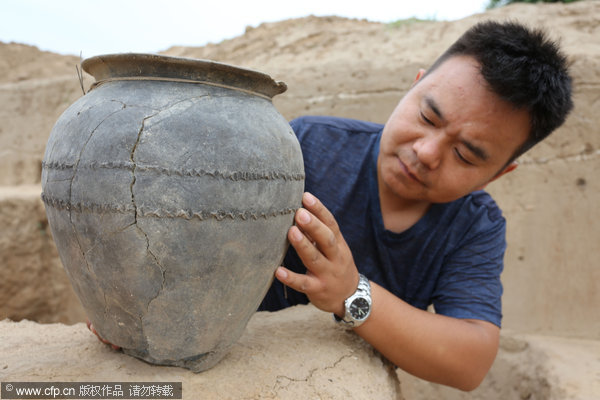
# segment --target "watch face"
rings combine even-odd
[[[368,302],[365,298],[359,298],[354,299],[350,305],[349,309],[350,313],[354,319],[360,320],[366,318],[368,315],[370,310],[370,306]]]

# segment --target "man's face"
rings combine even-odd
[[[488,89],[479,71],[479,65],[472,57],[456,56],[447,60],[430,73],[421,78],[420,74],[416,83],[400,102],[390,117],[383,130],[378,161],[378,172],[381,191],[404,200],[431,203],[449,202],[481,188],[501,174],[510,170],[512,166],[506,164],[519,146],[525,142],[531,126],[528,111],[516,109]]]

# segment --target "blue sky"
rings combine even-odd
[[[243,34],[247,26],[257,27],[260,23],[312,15],[335,15],[384,22],[413,17],[447,20],[459,19],[484,10],[488,0],[461,0],[457,1],[441,0],[375,0],[363,1],[341,0],[303,0],[299,1],[273,0],[169,0],[165,1],[149,0],[104,0],[100,1],[76,0],[0,0],[0,41],[33,44],[41,49],[63,54],[81,55],[85,58],[100,54],[126,52],[159,52],[174,45],[201,46],[210,42],[215,43]]]

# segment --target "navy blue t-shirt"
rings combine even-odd
[[[484,320],[500,326],[502,285],[500,279],[505,248],[505,220],[493,199],[485,191],[477,191],[450,203],[433,204],[425,215],[414,225],[402,233],[394,233],[384,228],[379,199],[376,164],[383,125],[355,120],[330,117],[303,117],[292,121],[291,125],[301,144],[305,167],[305,190],[314,194],[332,212],[351,251],[357,267],[362,274],[413,306],[424,309],[433,303],[436,313],[458,318]],[[273,311],[297,304],[305,304],[309,301],[305,295],[284,286],[276,279],[258,310]],[[306,269],[291,245],[283,264],[291,270],[305,274]]]

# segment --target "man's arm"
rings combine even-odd
[[[490,323],[477,320],[462,320],[431,313],[415,308],[371,281],[373,306],[369,320],[354,330],[398,367],[421,378],[465,390],[472,390],[480,384],[494,361],[499,344],[499,328]],[[313,195],[305,194],[303,198],[304,209],[299,209],[295,216],[296,225],[288,231],[288,238],[307,268],[307,274],[296,274],[282,267],[277,270],[276,277],[284,284],[307,295],[311,302],[321,310],[334,313],[341,317],[344,313],[344,302],[356,289],[358,282],[358,272],[350,251],[333,216]]]
[[[479,386],[489,370],[496,356],[499,340],[499,328],[491,323],[478,320],[463,320],[432,313],[415,308],[381,287],[371,282],[373,305],[371,315],[365,323],[354,330],[396,365],[407,372],[426,380],[451,386],[463,390],[472,390]]]

